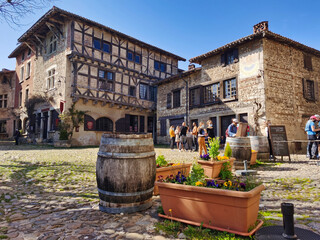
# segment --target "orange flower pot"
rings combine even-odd
[[[257,156],[258,152],[256,151],[252,151],[251,154],[250,165],[252,165],[256,164]]]
[[[262,224],[261,222],[256,226],[259,208],[260,194],[265,187],[261,185],[247,192],[201,187],[169,183],[155,182],[159,189],[161,202],[165,215],[160,215],[160,216],[179,221],[195,225],[203,224],[204,227],[230,232],[241,235],[246,236],[252,235]],[[251,227],[255,227],[254,230],[249,231]]]
[[[190,169],[190,168],[192,164],[191,163],[189,164],[182,164],[174,166],[165,167],[157,168],[156,171],[156,181],[158,180],[160,175],[163,176],[164,179],[169,176],[172,175],[176,176],[178,173],[179,172],[180,172],[187,177],[189,175]],[[156,185],[154,188],[154,195],[159,195],[158,187]]]
[[[233,162],[235,161],[235,158],[231,158],[227,160],[217,161],[210,161],[198,160],[198,162],[204,170],[204,174],[208,176],[208,178],[217,178],[219,175],[222,168],[223,163],[230,161],[231,167],[230,171],[232,171]]]

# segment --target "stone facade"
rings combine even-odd
[[[177,115],[185,120],[190,124],[194,121],[198,122],[202,121],[213,120],[217,136],[224,136],[226,127],[234,116],[241,121],[248,122],[250,129],[250,135],[265,135],[264,126],[264,120],[271,120],[273,125],[286,125],[288,140],[305,140],[306,136],[304,130],[305,124],[310,116],[319,113],[318,98],[319,86],[320,52],[316,50],[276,34],[265,29],[243,38],[210,52],[191,59],[190,62],[201,64],[201,70],[195,73],[190,71],[184,71],[185,77],[175,76],[158,82],[158,91],[159,95],[157,105],[158,143],[165,143],[169,141],[168,133],[161,135],[161,125],[164,129],[163,119],[167,119],[166,128],[169,128],[169,120]],[[186,101],[185,89],[181,95],[181,107],[176,109],[166,109],[167,101],[165,97],[176,88],[181,86],[185,87],[188,85],[189,100]],[[205,103],[207,86],[220,83],[220,90],[216,102]],[[230,98],[225,91],[225,82],[229,79],[236,79],[236,95]],[[193,105],[190,99],[195,92],[191,91],[199,86],[200,101],[198,105]],[[304,148],[304,144],[289,144],[290,152],[296,152]],[[236,55],[229,54],[236,49]],[[231,56],[231,60],[226,59]]]
[[[17,122],[17,117],[15,113],[15,105],[14,107],[15,99],[15,90],[16,82],[15,84],[16,78],[15,71],[11,71],[3,68],[0,72],[0,139],[12,139],[14,134]]]

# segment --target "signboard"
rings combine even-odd
[[[271,146],[273,151],[273,155],[276,156],[281,156],[283,159],[283,156],[288,156],[290,161],[291,161],[290,156],[288,145],[286,132],[285,127],[286,126],[280,125],[273,125],[269,126],[269,134],[271,142]]]

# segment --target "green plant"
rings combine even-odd
[[[219,176],[220,178],[224,180],[228,180],[233,178],[232,172],[230,171],[231,167],[231,166],[230,162],[227,162],[223,163]]]
[[[227,143],[225,148],[224,155],[225,156],[229,158],[232,156],[232,150],[229,144],[230,143]]]
[[[213,138],[208,140],[209,144],[209,156],[214,159],[216,159],[219,154],[220,142],[219,137],[215,138]]]
[[[159,155],[156,160],[156,163],[157,167],[164,167],[168,165],[168,163],[165,159],[164,155]]]
[[[207,177],[204,173],[204,169],[202,168],[200,164],[195,164],[192,166],[192,170],[187,179],[187,181],[186,179],[188,185],[196,185],[200,182],[205,183],[205,178]]]
[[[173,237],[177,238],[179,232],[182,225],[180,222],[170,221],[171,220],[166,220],[162,222],[155,223],[155,230],[158,232],[160,232],[160,230],[164,232],[168,235],[171,236],[175,236]]]

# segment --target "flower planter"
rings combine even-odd
[[[264,187],[263,185],[258,186],[250,191],[246,192],[235,191],[220,189],[200,187],[170,183],[156,182],[156,186],[158,186],[162,205],[165,215],[159,215],[159,216],[193,225],[202,225],[204,227],[233,233],[244,236],[251,236],[263,223],[261,220],[256,226],[259,208],[260,194]]]
[[[164,179],[169,176],[172,175],[177,175],[179,171],[187,177],[189,175],[190,169],[190,168],[192,164],[191,163],[189,164],[182,164],[174,166],[165,167],[157,168],[156,171],[156,180],[157,182],[159,175],[163,176]],[[156,185],[154,188],[154,195],[159,195],[158,187]]]
[[[227,160],[217,161],[210,161],[198,160],[198,162],[204,170],[205,175],[206,175],[210,178],[217,178],[219,175],[222,168],[223,163],[230,161],[231,167],[230,172],[232,169],[232,167],[235,160],[235,158],[231,158]]]
[[[256,151],[252,151],[251,154],[250,165],[252,165],[256,164],[257,156],[258,152]]]

